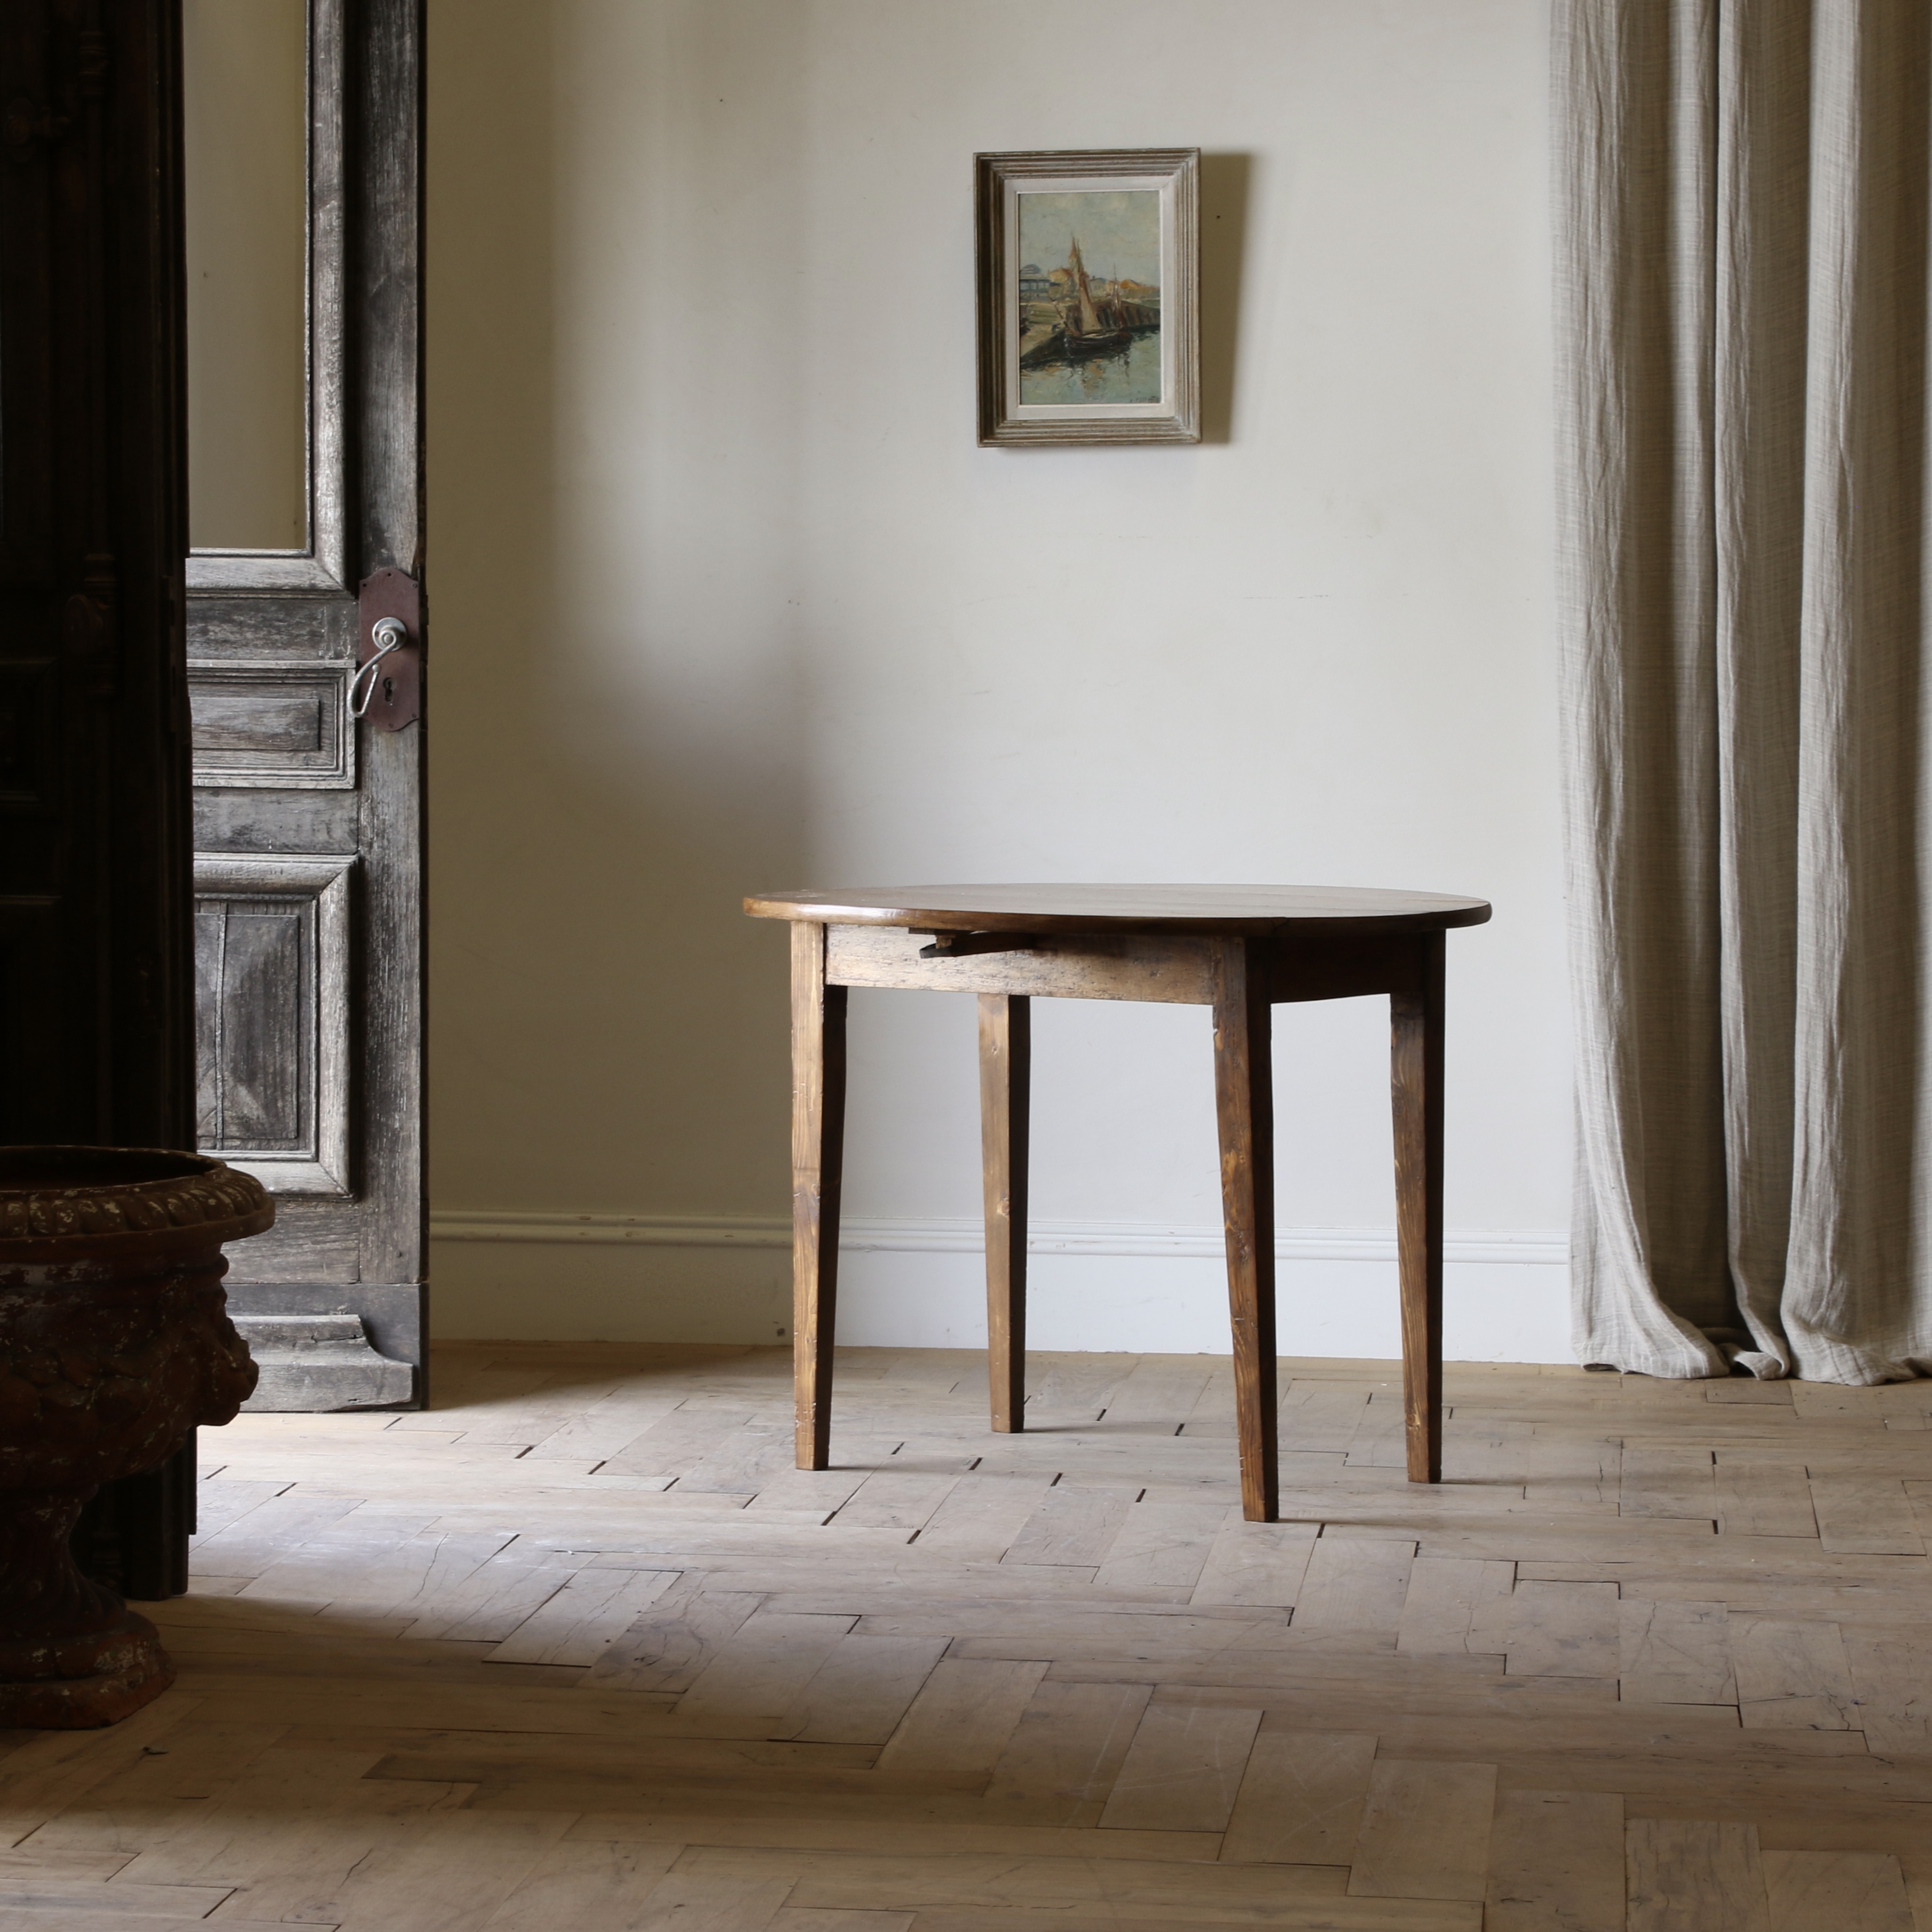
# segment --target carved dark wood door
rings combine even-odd
[[[182,656],[181,288],[175,32],[168,0],[8,0],[0,6],[0,1141],[179,1144],[188,1130],[187,796]]]
[[[190,453],[188,665],[193,720],[198,1143],[259,1178],[277,1198],[277,1227],[231,1254],[230,1304],[241,1317],[357,1315],[382,1355],[420,1365],[424,1271],[422,1126],[422,533],[420,279],[422,0],[184,0]]]
[[[178,9],[175,0],[5,0],[0,5],[0,1142],[182,1146],[193,1132],[188,738],[182,631],[185,502]],[[89,1571],[140,1598],[184,1588],[195,1478],[193,1442],[161,1468],[108,1485],[90,1508],[76,1548]]]

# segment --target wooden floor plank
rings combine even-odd
[[[838,1850],[925,1857],[979,1853],[1040,1859],[1084,1859],[1092,1856],[1099,1840],[1091,1830],[1026,1825],[977,1796],[927,1791],[857,1804],[797,1808],[733,1796],[721,1803],[712,1794],[688,1795],[644,1809],[586,1814],[569,1827],[567,1838],[712,1846],[734,1845],[819,1851]],[[1218,1834],[1113,1832],[1103,1842],[1112,1862],[1150,1860],[1164,1864],[1212,1861]]]
[[[1029,1428],[1048,1418],[1097,1420],[1118,1389],[1138,1364],[1138,1357],[1128,1354],[1030,1353],[1028,1358],[1030,1390],[1026,1412]]]
[[[1932,1932],[1932,1862],[1915,1846],[1910,1861],[1902,1861],[1907,1893],[1912,1912],[1914,1932]]]
[[[1768,1904],[1756,1829],[1748,1824],[1644,1818],[1630,1820],[1625,1833],[1628,1932],[1769,1932]]]
[[[255,1766],[288,1730],[283,1724],[204,1721],[205,1705],[195,1717],[171,1730],[164,1743],[144,1748],[140,1756],[75,1798],[32,1834],[30,1844],[42,1858],[70,1853],[82,1859],[112,1855],[132,1860],[198,1824],[211,1806],[252,1780]]]
[[[572,1840],[553,1843],[486,1921],[489,1932],[553,1932],[567,1926],[572,1932],[632,1932],[655,1890],[683,1848],[676,1844],[638,1844]]]
[[[1122,1430],[1157,1430],[1172,1436],[1183,1424],[1211,1379],[1226,1371],[1210,1359],[1198,1357],[1143,1356],[1130,1375],[1115,1389],[1100,1418],[1111,1432]]]
[[[998,1561],[1018,1536],[1045,1499],[1052,1484],[1050,1477],[974,1473],[960,1477],[917,1536],[922,1559],[939,1556]]]
[[[1636,1599],[1619,1603],[1619,1678],[1621,1697],[1630,1702],[1710,1704],[1735,1703],[1736,1698],[1730,1648],[1726,1607],[1723,1602],[1660,1601]]]
[[[694,1679],[676,1708],[681,1726],[700,1735],[736,1735],[740,1726],[749,1725],[763,1733],[780,1724],[802,1701],[808,1685],[847,1638],[856,1620],[855,1616],[775,1612],[761,1607],[719,1646],[716,1654]]]
[[[982,1786],[989,1780],[1048,1666],[1042,1662],[943,1660],[934,1669],[880,1756],[879,1770],[886,1778],[923,1774]]]
[[[1372,1390],[1346,1382],[1329,1382],[1298,1378],[1291,1382],[1282,1395],[1280,1412],[1279,1441],[1283,1451],[1346,1452],[1354,1440]]]
[[[782,1907],[770,1922],[770,1932],[908,1932],[915,1919],[914,1913],[866,1909],[788,1907]]]
[[[1616,1792],[1513,1790],[1499,1792],[1492,1828],[1485,1904],[1485,1932],[1624,1932],[1625,1924],[1624,1822],[1622,1798]]]
[[[713,1591],[696,1586],[664,1594],[621,1636],[599,1654],[586,1682],[598,1688],[682,1693],[687,1691],[723,1646],[756,1611],[763,1600],[760,1594],[725,1589]]]
[[[230,1895],[231,1888],[149,1885],[0,1873],[0,1909],[20,1913],[43,1913],[76,1928],[85,1917],[110,1925],[132,1915],[196,1919],[204,1918]]]
[[[877,1469],[864,1467],[848,1467],[820,1471],[803,1471],[788,1466],[764,1475],[746,1505],[747,1512],[777,1512],[824,1521],[838,1512]],[[847,1526],[856,1526],[850,1519]]]
[[[492,1818],[464,1809],[472,1790],[427,1782],[412,1790],[362,1780],[319,1811],[275,1820],[272,1830],[257,1829],[232,1848],[234,1892],[224,1907],[224,1917],[344,1924],[352,1911],[373,1901],[363,1877],[396,1864],[413,1875],[434,1869],[454,1847],[489,1840]],[[550,1835],[548,1827],[526,1825],[512,1832],[508,1858],[489,1865],[473,1923],[484,1921],[540,1856]],[[443,1815],[463,1819],[459,1840],[438,1839],[425,1852],[420,1833],[426,1818]]]
[[[1351,1894],[1480,1901],[1484,1898],[1498,1773],[1492,1765],[1393,1760],[1378,1759],[1372,1770],[1349,1884]]]
[[[286,1561],[308,1540],[346,1518],[359,1507],[359,1498],[292,1492],[285,1485],[275,1485],[278,1492],[195,1544],[194,1564],[197,1574],[256,1578],[272,1566]]]
[[[128,1916],[114,1912],[94,1914],[73,1909],[54,1909],[39,1906],[24,1907],[0,1906],[0,1932],[206,1932],[210,1922],[196,1916]],[[229,1916],[218,1922],[226,1932],[270,1932],[262,1922]],[[310,1932],[337,1932],[332,1925],[312,1927]],[[285,1932],[278,1925],[274,1932]]]
[[[1126,1920],[1188,1916],[1207,1922],[1298,1923],[1274,1916],[1299,1904],[1336,1909],[1343,1898],[1340,1873],[1322,1868],[1230,1866],[1154,1860],[1035,1856],[1010,1852],[940,1854],[715,1847],[693,1844],[673,1868],[674,1873],[765,1874],[794,1886],[788,1904],[796,1909],[931,1910],[946,1906],[1054,1912],[1058,1922],[1091,1918],[1097,1912]]]
[[[1107,1908],[929,1910],[919,1912],[914,1920],[914,1932],[1193,1932],[1204,1926],[1264,1924],[1281,1932],[1479,1932],[1480,1906],[1402,1900],[1321,1898],[1277,1900],[1259,1919],[1254,1912],[1196,1905],[1162,1911],[1156,1906],[1135,1907],[1129,1916]]]
[[[988,1805],[1008,1812],[1016,1821],[1096,1826],[1149,1700],[1150,1687],[1138,1684],[1063,1684],[1042,1682],[1038,1685],[993,1770],[986,1797]]]
[[[1018,1563],[1096,1566],[1103,1560],[1138,1492],[1136,1489],[1105,1485],[1086,1486],[1062,1482],[1050,1488],[1005,1552],[1006,1560]]]
[[[1857,1720],[1872,1751],[1886,1758],[1932,1759],[1932,1632],[1877,1632],[1853,1629],[1844,1632],[1845,1652],[1857,1698]]]
[[[1346,1464],[1353,1468],[1402,1468],[1406,1465],[1406,1413],[1400,1390],[1392,1387],[1374,1390],[1367,1407],[1363,1412],[1346,1453]]]
[[[885,1744],[947,1648],[944,1637],[874,1636],[848,1632],[839,1641],[768,1733],[772,1737],[809,1742]]]
[[[1316,1541],[1318,1526],[1301,1523],[1251,1524],[1245,1522],[1238,1505],[1225,1513],[1189,1601],[1196,1606],[1266,1606],[1293,1607]]]
[[[411,1641],[502,1642],[510,1638],[578,1572],[576,1560],[572,1554],[514,1542],[466,1576],[439,1583],[425,1578],[424,1589],[410,1600],[382,1606],[382,1610],[412,1618],[402,1634]]]
[[[1226,1505],[1213,1503],[1164,1503],[1141,1502],[1128,1508],[1095,1573],[1094,1584],[1099,1592],[1168,1589],[1191,1595],[1200,1580],[1211,1549],[1227,1513]]]
[[[1915,1932],[1912,1911],[1899,1862],[1894,1856],[1879,1853],[1834,1851],[1766,1850],[1760,1854],[1769,1898],[1769,1932]]]
[[[1374,1646],[1394,1647],[1406,1596],[1415,1545],[1408,1540],[1323,1537],[1312,1550],[1294,1609],[1294,1628],[1346,1634]]]
[[[1626,1516],[1675,1518],[1714,1521],[1718,1511],[1713,1452],[1708,1447],[1627,1441],[1622,1462],[1619,1513]]]
[[[1510,1600],[1515,1584],[1515,1564],[1508,1562],[1418,1557],[1413,1563],[1397,1636],[1396,1650],[1405,1655],[1497,1654],[1506,1652]]]
[[[1352,1863],[1375,1756],[1376,1739],[1369,1734],[1300,1731],[1264,1724],[1256,1736],[1222,1847],[1223,1861],[1342,1866]]]
[[[1841,1632],[1835,1624],[1756,1617],[1729,1618],[1728,1637],[1742,1724],[1748,1728],[1834,1731],[1862,1727]]]
[[[197,1813],[123,1865],[115,1876],[123,1882],[159,1886],[215,1884],[227,1888],[254,1874],[261,1865],[265,1841],[273,1842],[276,1822],[319,1817],[379,1794],[364,1781],[385,1754],[380,1749],[327,1750],[282,1746],[271,1749],[250,1762],[246,1776],[196,1808]],[[416,1808],[434,1804],[444,1794],[441,1788],[427,1784],[401,1795]]]
[[[578,1572],[489,1654],[494,1662],[591,1665],[634,1624],[644,1611],[680,1579],[676,1570],[591,1570]]]
[[[958,1474],[887,1468],[872,1471],[836,1513],[838,1520],[851,1526],[920,1530],[958,1480]]]
[[[1150,1706],[1142,1718],[1098,1823],[1105,1828],[1140,1830],[1158,1828],[1220,1832],[1227,1826],[1261,1718],[1260,1711],[1200,1706]]]
[[[129,1769],[150,1751],[166,1750],[166,1736],[196,1714],[202,1700],[178,1692],[158,1700],[108,1731],[44,1732],[30,1736],[0,1761],[0,1847],[16,1846],[45,1823],[100,1784]]]
[[[1830,1552],[1923,1556],[1926,1549],[1901,1481],[1877,1473],[1823,1473],[1814,1465],[1810,1485],[1822,1548]]]
[[[736,1404],[726,1408],[704,1407],[688,1399],[676,1409],[649,1426],[606,1464],[607,1471],[684,1478],[715,1454],[729,1457],[740,1468],[786,1466],[780,1450],[772,1442],[746,1442],[743,1433],[755,1418],[755,1411]],[[781,1436],[774,1426],[766,1432],[770,1436]],[[710,1487],[702,1480],[697,1487]]]
[[[1802,1462],[1758,1460],[1754,1456],[1720,1449],[1716,1454],[1716,1492],[1720,1528],[1726,1534],[1814,1538],[1818,1535],[1810,1481]]]
[[[784,1880],[752,1872],[722,1870],[686,1871],[680,1864],[658,1880],[634,1916],[623,1922],[626,1932],[766,1932],[784,1906],[791,1888]]]
[[[1612,1583],[1518,1582],[1510,1601],[1506,1634],[1508,1670],[1510,1676],[1547,1676],[1576,1678],[1606,1678],[1617,1676],[1621,1660],[1618,1586]]]
[[[199,1536],[210,1539],[260,1504],[281,1493],[289,1486],[285,1483],[204,1475],[196,1487],[196,1511]]]

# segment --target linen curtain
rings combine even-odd
[[[1862,1384],[1932,1372],[1932,676],[1928,676],[1928,209],[1932,209],[1932,0],[1556,0],[1554,80],[1563,706],[1579,1130],[1574,1288],[1579,1359],[1674,1378],[1750,1372]]]

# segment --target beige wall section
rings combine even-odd
[[[196,548],[302,549],[307,544],[307,83],[304,0],[184,0],[183,29],[190,422],[190,542]]]
[[[435,680],[433,1143],[438,1320],[445,1334],[770,1336],[784,1323],[786,1079],[782,934],[737,914],[746,888],[814,881],[1006,878],[1321,880],[1483,892],[1498,920],[1450,942],[1451,1352],[1561,1357],[1568,1118],[1551,688],[1543,0],[1114,0],[1101,22],[1082,0],[432,0],[430,370]],[[970,158],[976,149],[1186,144],[1204,149],[1208,441],[1200,447],[982,452],[974,445]],[[1037,1015],[1035,1210],[1072,1231],[1042,1277],[1042,1346],[1225,1346],[1211,1235],[1219,1214],[1205,1012],[1069,1004]],[[977,1292],[957,1233],[978,1206],[970,1003],[855,995],[848,1208],[884,1234],[850,1265],[852,1339],[971,1340]],[[1384,1012],[1370,1001],[1279,1013],[1286,1347],[1346,1353],[1392,1340]]]

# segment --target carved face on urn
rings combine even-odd
[[[256,1369],[225,1312],[224,1243],[262,1231],[274,1213],[258,1183],[218,1162],[189,1154],[118,1149],[0,1148],[0,1488],[82,1489],[160,1463],[178,1447],[190,1428],[228,1422],[256,1384]]]

